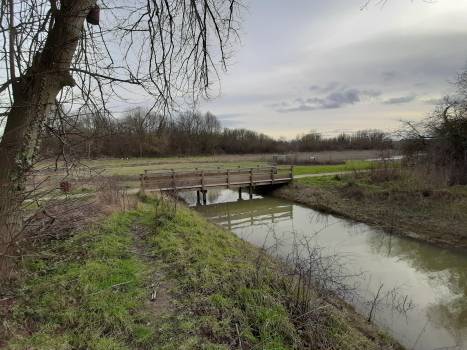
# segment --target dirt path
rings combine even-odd
[[[173,314],[175,310],[173,297],[171,296],[171,292],[175,284],[167,278],[161,267],[162,263],[159,261],[157,256],[153,255],[150,248],[146,242],[146,238],[150,233],[149,228],[139,223],[135,223],[133,226],[131,231],[134,236],[134,241],[133,250],[134,254],[151,266],[151,277],[147,287],[148,291],[148,298],[145,307],[146,311],[149,311],[157,318],[162,315],[169,315]]]

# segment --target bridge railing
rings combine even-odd
[[[200,170],[160,172],[153,172],[145,171],[145,173],[140,175],[141,186],[142,190],[157,190],[164,191],[190,189],[199,189],[203,190],[212,187],[231,187],[252,186],[250,187],[288,182],[293,179],[293,166],[278,166],[276,167],[235,168],[231,169]]]

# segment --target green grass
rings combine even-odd
[[[64,241],[49,243],[41,257],[29,258],[25,263],[24,280],[12,317],[8,322],[8,329],[15,329],[13,336],[8,348],[13,349],[112,349],[147,348],[152,339],[152,330],[146,326],[147,317],[141,309],[146,292],[144,286],[149,268],[130,251],[133,239],[129,232],[135,213],[113,215],[101,227],[84,232]]]
[[[364,336],[347,317],[344,312],[327,305],[320,317],[318,330],[312,327],[312,331],[301,323],[299,331],[294,321],[298,315],[294,314],[287,306],[295,303],[295,293],[283,286],[294,284],[289,276],[284,275],[277,262],[249,244],[241,240],[233,234],[210,223],[198,214],[183,207],[174,210],[162,202],[158,202],[156,210],[158,214],[154,234],[149,237],[149,242],[155,255],[159,256],[165,262],[168,275],[175,281],[178,304],[178,311],[169,332],[165,332],[162,336],[171,337],[172,341],[169,345],[160,349],[223,349],[238,348],[238,338],[242,340],[243,348],[271,350],[308,348],[307,337],[319,337],[332,348],[345,349],[372,349],[376,346]],[[302,333],[313,332],[304,337]]]
[[[372,162],[363,160],[352,160],[344,162],[346,164],[328,165],[322,165],[300,166],[294,166],[294,175],[317,174],[337,172],[342,172],[358,170],[367,170],[371,168],[376,163]]]
[[[258,251],[232,234],[209,223],[198,214],[184,208],[178,208],[177,212],[169,210],[160,203],[158,209],[160,215],[156,223],[155,233],[150,239],[153,252],[162,258],[167,264],[167,272],[176,282],[179,305],[178,315],[173,321],[171,331],[164,334],[165,337],[177,338],[174,342],[177,346],[167,346],[168,349],[230,349],[226,344],[235,343],[239,336],[246,348],[256,347],[263,349],[292,349],[299,343],[299,337],[287,311],[283,304],[283,300],[279,290],[275,288],[273,275],[267,271],[258,278],[254,262]],[[200,336],[207,333],[208,338]]]
[[[290,294],[290,277],[280,274],[279,263],[231,233],[211,224],[197,213],[179,204],[158,199],[147,199],[137,210],[113,215],[102,224],[61,241],[51,241],[43,244],[40,255],[31,254],[24,264],[22,284],[12,310],[1,326],[8,330],[10,338],[7,349],[89,349],[93,350],[154,349],[224,349],[239,348],[239,340],[245,349],[279,350],[303,348],[306,343],[294,320],[297,315],[288,307],[293,304],[295,293]],[[328,304],[320,314],[318,333],[321,340],[340,349],[372,349],[375,345],[357,329],[343,312]],[[157,271],[160,281],[169,281],[170,307],[157,310],[147,305]],[[136,229],[145,233],[136,236],[131,231]],[[135,254],[142,251],[145,257]]]

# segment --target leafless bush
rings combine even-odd
[[[408,295],[404,294],[402,288],[398,286],[388,289],[384,290],[384,283],[380,283],[376,291],[372,294],[371,298],[361,303],[368,308],[368,313],[367,320],[369,323],[373,321],[377,312],[383,308],[391,310],[400,314],[406,315],[409,311],[415,308],[414,302],[410,299]]]
[[[79,198],[72,198],[53,199],[49,200],[42,204],[38,210],[26,220],[23,239],[27,245],[34,244],[42,240],[57,239],[62,239],[67,237],[73,232],[78,230],[86,224],[92,222],[98,218],[103,214],[102,207],[94,200]]]
[[[156,209],[155,211],[156,225],[162,225],[165,223],[174,219],[177,213],[178,201],[176,197],[162,193],[156,197],[155,196],[156,206],[155,204]]]
[[[401,132],[403,137],[402,150],[411,164],[424,169],[427,173],[437,177],[443,176],[446,185],[467,184],[467,71],[460,74],[456,83],[457,90],[454,95],[445,97],[430,116],[418,123],[406,122],[405,127]]]
[[[369,169],[369,177],[370,181],[374,183],[378,183],[392,181],[400,179],[401,175],[401,171],[399,166],[393,161],[385,159],[380,160],[382,161],[375,162],[373,166]]]
[[[95,180],[96,196],[99,201],[105,204],[110,205],[119,204],[122,198],[125,194],[125,190],[121,188],[115,179],[109,177],[107,178],[98,178]]]
[[[369,309],[367,319],[370,323],[383,308],[388,308],[394,312],[404,314],[410,311],[414,305],[407,295],[402,294],[402,288],[395,287],[386,291],[382,283],[373,295],[369,293],[361,294],[362,284],[365,272],[352,272],[347,268],[348,257],[337,254],[326,253],[325,249],[313,243],[313,237],[300,237],[295,233],[288,255],[283,254],[283,245],[288,243],[280,240],[272,228],[256,258],[256,281],[261,281],[261,276],[270,265],[266,263],[271,255],[280,262],[274,274],[279,277],[279,286],[283,293],[286,305],[297,326],[301,331],[305,342],[315,349],[340,349],[341,345],[330,336],[340,326],[345,333],[345,324],[335,310],[336,305],[343,305],[341,300],[362,305]],[[343,323],[336,326],[339,321]]]

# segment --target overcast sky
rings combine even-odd
[[[467,0],[440,0],[431,2],[420,0],[389,0],[384,7],[373,5],[362,11],[363,0],[250,0],[244,21],[241,45],[237,49],[228,73],[222,77],[221,96],[202,104],[201,110],[214,112],[222,121],[224,126],[249,128],[275,136],[291,137],[313,129],[329,135],[344,131],[372,128],[387,130],[398,129],[400,119],[420,119],[432,109],[434,102],[450,91],[456,76],[467,64]]]

